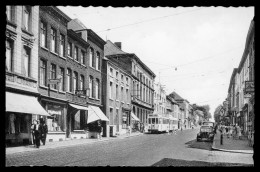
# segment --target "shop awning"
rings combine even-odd
[[[99,107],[97,107],[89,105],[88,110],[88,118],[87,123],[89,123],[99,120],[105,121],[109,121],[109,120],[101,110]]]
[[[132,111],[131,113],[132,119],[136,121],[140,121],[140,120]]]
[[[88,110],[88,108],[83,106],[72,104],[68,104],[72,107],[80,110]]]
[[[13,112],[24,113],[35,114],[39,115],[50,116],[40,104],[37,99],[36,97],[32,96],[25,95],[8,92],[6,92],[6,112]]]

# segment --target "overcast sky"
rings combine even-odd
[[[122,50],[129,53],[135,53],[156,75],[156,81],[160,81],[165,86],[167,94],[175,91],[182,97],[188,100],[191,104],[195,103],[199,105],[209,104],[212,117],[216,107],[224,101],[227,96],[228,87],[233,68],[238,67],[240,61],[244,50],[247,33],[249,29],[250,23],[254,16],[254,7],[225,8],[223,7],[189,7],[167,8],[163,7],[151,8],[114,8],[70,6],[63,7],[58,6],[63,12],[73,19],[78,18],[87,28],[91,29],[99,35],[102,39],[114,42],[122,42]]]

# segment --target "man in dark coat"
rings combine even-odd
[[[36,146],[36,148],[39,148],[40,146],[41,132],[41,128],[39,122],[39,120],[37,120],[37,124],[34,125],[34,131]]]
[[[47,133],[48,133],[48,128],[44,120],[41,118],[40,121],[41,137],[41,140],[43,144],[44,145],[45,145]]]

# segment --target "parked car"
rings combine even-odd
[[[209,141],[213,141],[214,137],[214,131],[212,126],[204,125],[203,124],[200,128],[200,131],[197,135],[197,141],[204,141],[202,140]]]

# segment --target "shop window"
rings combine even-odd
[[[6,113],[6,123],[5,130],[6,134],[14,134],[25,133],[29,133],[30,129],[31,122],[31,118],[29,114],[15,113]]]
[[[62,121],[63,109],[61,106],[57,105],[49,105],[51,104],[47,105],[47,110],[48,108],[47,112],[51,115],[47,117],[47,119],[46,123],[48,127],[48,131],[64,131],[64,125]]]

